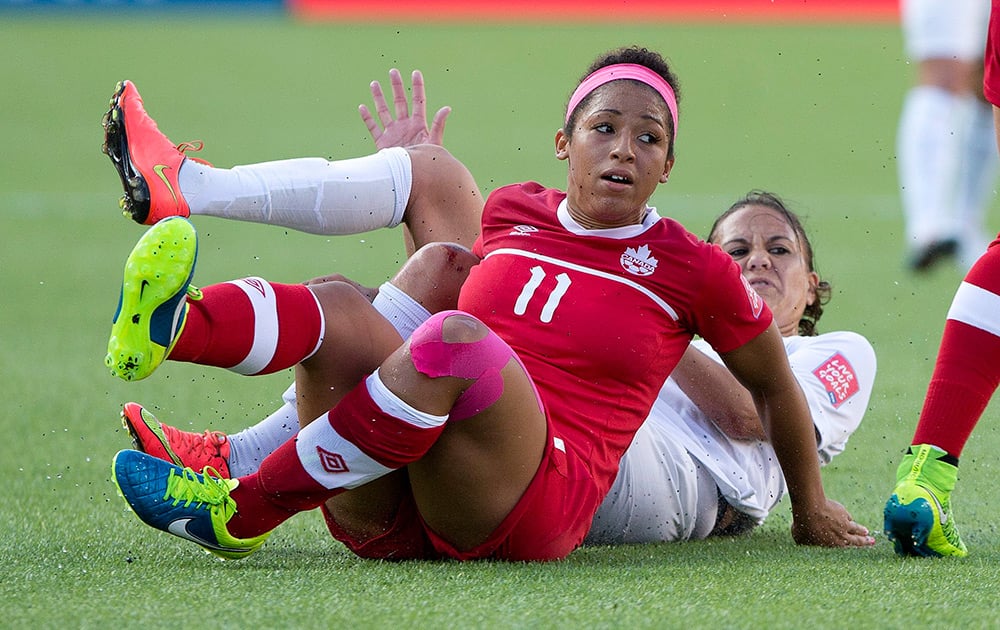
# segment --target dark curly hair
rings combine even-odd
[[[621,64],[634,64],[644,66],[661,76],[672,88],[679,107],[681,95],[678,80],[665,59],[658,53],[643,47],[633,45],[612,50],[601,55],[593,62],[577,83],[577,87],[588,76],[599,69],[610,65]],[[568,139],[572,137],[572,130],[576,127],[577,114],[585,104],[591,100],[593,93],[584,98],[570,114],[565,123],[564,132]],[[675,137],[676,121],[669,119],[669,131],[671,139]],[[668,158],[674,158],[674,142],[670,142]]]
[[[744,207],[753,205],[771,208],[784,216],[787,223],[796,234],[801,244],[807,268],[811,272],[815,272],[813,248],[798,215],[788,209],[779,196],[773,193],[754,189],[731,205],[729,209],[716,218],[706,240],[710,242],[716,242],[718,228],[723,221],[735,212]],[[798,325],[799,334],[803,336],[817,336],[816,325],[822,315],[825,306],[831,299],[832,287],[828,281],[820,279],[815,290],[816,300],[811,304],[807,305]]]

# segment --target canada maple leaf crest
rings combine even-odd
[[[630,273],[639,276],[649,276],[654,272],[658,264],[658,260],[652,256],[649,248],[646,244],[637,248],[627,247],[625,251],[621,256],[620,261],[623,268]]]

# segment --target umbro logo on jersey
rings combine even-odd
[[[346,462],[340,454],[334,453],[317,446],[316,448],[320,463],[323,469],[329,473],[341,473],[350,472]]]
[[[658,260],[652,256],[648,245],[643,245],[638,248],[628,247],[620,258],[621,266],[629,273],[639,276],[648,276],[654,273],[658,264]]]
[[[510,233],[511,236],[529,236],[533,233],[538,231],[538,228],[530,225],[523,225],[518,225],[513,228]]]

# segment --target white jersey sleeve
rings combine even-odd
[[[870,402],[876,371],[876,356],[870,343],[861,335],[851,332],[833,332],[811,337],[787,337],[785,342],[791,368],[807,400],[819,440],[818,456],[824,466],[836,455],[844,451],[849,437],[858,427]]]

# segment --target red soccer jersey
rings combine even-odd
[[[642,225],[599,231],[585,231],[567,215],[564,193],[527,182],[496,189],[485,204],[482,233],[473,250],[484,260],[473,269],[461,292],[459,308],[481,319],[516,351],[539,390],[555,436],[591,466],[591,473],[602,492],[607,490],[616,473],[620,457],[645,418],[664,381],[679,360],[693,335],[700,335],[721,353],[737,348],[763,332],[772,320],[769,309],[743,280],[738,266],[719,248],[702,242],[676,222],[650,211]]]
[[[991,11],[984,61],[984,95],[989,102],[996,106],[1000,106],[1000,0],[992,0]]]

